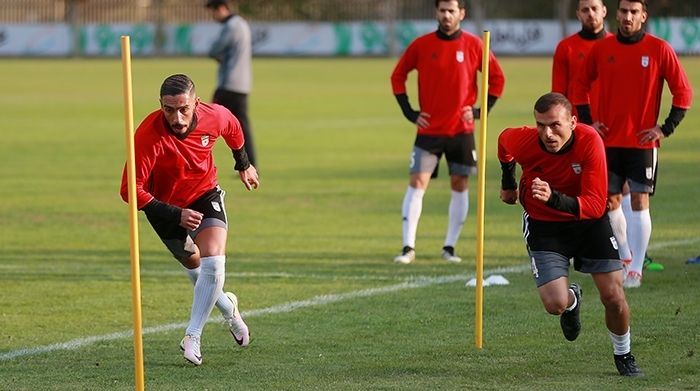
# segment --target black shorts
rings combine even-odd
[[[203,214],[203,218],[199,227],[195,231],[190,231],[175,223],[147,214],[146,217],[156,233],[176,259],[183,260],[195,253],[194,244],[193,240],[202,229],[210,227],[221,227],[227,230],[227,219],[224,201],[225,191],[218,186],[208,191],[186,208],[194,210]]]
[[[657,148],[651,149],[617,148],[606,148],[606,155],[608,171],[608,194],[618,194],[622,193],[622,188],[625,181],[629,182],[631,192],[640,193],[654,193],[655,184],[657,176],[658,156],[658,152]]]
[[[523,232],[530,258],[533,275],[538,287],[555,279],[568,275],[570,260],[573,259],[574,269],[584,273],[604,273],[619,270],[623,267],[619,257],[617,242],[614,237],[607,213],[597,220],[583,220],[564,222],[552,222],[533,220],[524,212],[523,217]]]
[[[474,137],[473,133],[464,133],[449,137],[444,137],[421,135],[417,135],[411,157],[410,174],[433,172],[435,171],[443,154],[444,154],[448,165],[448,170],[450,175],[468,176],[476,173],[477,164],[477,160]]]

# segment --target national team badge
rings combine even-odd
[[[207,135],[203,136],[201,136],[201,145],[205,147],[209,144],[209,136]]]
[[[211,204],[214,210],[218,212],[221,212],[221,207],[219,202],[213,201],[212,200]]]
[[[647,68],[649,65],[649,56],[642,56],[641,59],[641,63],[642,67]]]
[[[651,180],[653,177],[653,171],[652,167],[647,167],[645,170],[646,178],[647,180]]]
[[[464,60],[464,52],[462,51],[457,51],[456,54],[456,58],[457,62],[462,63]]]
[[[571,166],[575,174],[580,174],[581,172],[581,165],[578,163],[572,163]]]

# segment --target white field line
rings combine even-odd
[[[648,250],[654,250],[671,247],[682,246],[686,245],[693,244],[700,242],[700,238],[687,238],[689,239],[684,239],[672,241],[668,241],[656,243],[653,242],[648,245]]]
[[[294,279],[308,279],[331,280],[345,280],[368,281],[404,281],[408,278],[401,276],[384,276],[358,275],[354,276],[350,275],[313,274],[301,274],[282,272],[234,272],[226,272],[226,278],[271,278]],[[185,275],[184,270],[176,270],[160,271],[152,270],[143,270],[140,275],[175,276],[180,276]]]
[[[334,294],[318,296],[307,300],[292,302],[256,310],[245,311],[241,314],[246,317],[251,317],[291,312],[297,309],[339,302],[361,297],[367,297],[409,289],[441,284],[470,279],[473,275],[462,274],[439,277],[427,277],[415,276],[402,283],[380,288],[373,288],[340,294]],[[101,342],[129,338],[133,337],[133,331],[126,331],[103,335],[80,338],[65,342],[42,346],[11,351],[0,354],[0,361],[5,361],[24,356],[29,356],[59,350],[71,350]],[[231,273],[236,276],[259,277],[308,278],[317,278],[321,276],[286,273]],[[649,249],[654,250],[670,247],[699,243],[700,238],[689,238],[680,240],[655,243],[650,244]],[[144,335],[186,328],[188,323],[174,323],[142,329]],[[527,270],[530,265],[523,265],[514,267],[502,268],[485,271],[484,274],[509,273],[514,273]],[[374,278],[358,276],[354,279],[372,279]],[[218,317],[213,317],[209,322],[218,321]]]
[[[375,296],[399,291],[455,282],[460,281],[466,281],[474,275],[462,274],[436,277],[413,277],[407,281],[397,284],[376,288],[372,288],[338,294],[321,295],[305,300],[289,302],[270,307],[242,312],[242,316],[247,318],[261,316],[292,312],[298,309],[311,307],[346,301],[358,298]],[[132,338],[133,330],[118,332],[109,334],[80,338],[65,342],[11,351],[0,354],[0,361],[5,361],[25,356],[29,356],[61,350],[75,350],[79,348],[101,342],[123,339]],[[153,327],[144,328],[142,332],[143,335],[163,332],[186,328],[188,323],[172,323]],[[499,268],[484,271],[484,275],[493,274],[502,274],[522,272],[530,268],[528,264],[519,266]],[[219,316],[210,318],[209,322],[221,321]]]

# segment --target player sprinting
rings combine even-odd
[[[603,142],[592,127],[578,123],[571,112],[572,106],[564,96],[558,93],[548,93],[538,99],[534,107],[535,127],[506,128],[500,135],[498,142],[498,156],[502,169],[501,200],[508,204],[514,204],[519,200],[524,209],[523,218],[523,232],[534,278],[542,303],[548,313],[560,316],[560,324],[565,338],[570,341],[576,340],[581,330],[580,315],[582,291],[577,283],[569,284],[569,266],[572,258],[575,270],[591,274],[605,309],[605,320],[613,346],[615,364],[620,374],[626,376],[638,376],[642,374],[631,351],[630,312],[622,285],[622,266],[606,210],[607,171]],[[516,163],[523,168],[519,186],[515,179]]]
[[[149,114],[138,127],[134,136],[137,207],[145,213],[150,224],[173,256],[184,266],[194,286],[190,320],[180,346],[184,352],[184,358],[196,365],[203,363],[200,347],[203,328],[214,306],[220,310],[235,341],[241,346],[247,346],[250,340],[249,331],[239,312],[237,296],[230,292],[224,293],[227,229],[227,220],[224,198],[225,193],[218,185],[212,151],[216,140],[221,136],[231,149],[241,181],[248,190],[255,189],[259,186],[257,170],[249,163],[244,147],[244,138],[239,122],[224,106],[204,103],[197,97],[194,84],[187,75],[177,74],[165,79],[160,88],[160,109]],[[121,197],[128,202],[128,186],[125,167],[122,180]]]

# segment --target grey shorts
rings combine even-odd
[[[617,243],[612,232],[607,214],[596,220],[585,220],[562,222],[552,222],[532,220],[524,212],[523,217],[523,232],[530,260],[533,276],[538,287],[561,277],[568,277],[572,258],[575,270],[584,273],[605,273],[619,270],[623,267],[619,257]]]
[[[181,226],[154,216],[145,215],[161,240],[176,259],[183,260],[188,258],[195,253],[195,246],[194,239],[201,230],[210,227],[221,227],[227,230],[227,217],[224,203],[225,191],[218,186],[207,192],[191,204],[186,207],[204,214],[201,224],[196,230],[192,231],[187,230]]]
[[[477,159],[475,147],[474,136],[472,133],[463,133],[450,137],[442,137],[419,135],[416,138],[412,152],[409,168],[411,174],[420,173],[436,173],[436,169],[443,154],[444,154],[447,162],[449,175],[467,176],[476,174],[477,170]]]

